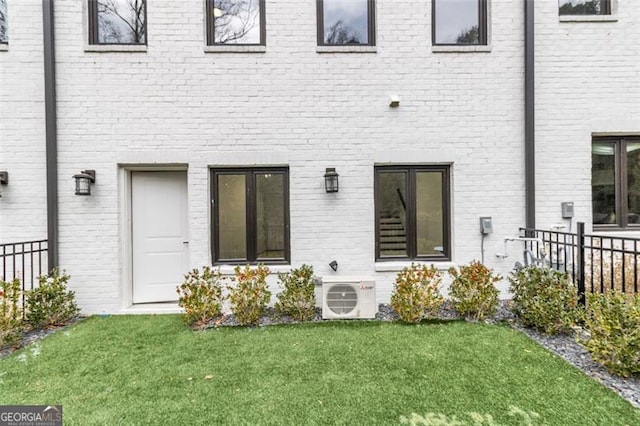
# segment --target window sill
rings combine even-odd
[[[410,267],[412,263],[420,265],[434,265],[438,270],[445,271],[451,267],[455,267],[458,265],[451,261],[439,261],[436,260],[432,261],[403,261],[381,262],[375,262],[374,268],[376,272],[396,272],[400,271],[406,267]]]
[[[85,45],[84,50],[86,52],[147,52],[147,45]]]
[[[7,44],[0,44],[0,51],[8,51],[9,49],[9,45]]]
[[[266,53],[266,46],[262,45],[210,45],[204,47],[204,52],[207,53]]]
[[[484,53],[491,52],[491,45],[452,45],[450,46],[438,45],[436,46],[432,46],[432,52],[435,53]]]
[[[377,53],[377,46],[355,46],[345,45],[343,46],[316,46],[316,52],[319,53]]]
[[[559,15],[559,22],[618,22],[618,16],[616,15]]]
[[[274,275],[280,273],[286,273],[291,271],[292,269],[291,265],[271,265],[265,264],[269,269],[269,274]],[[235,275],[235,270],[234,272],[236,266],[240,266],[242,269],[246,265],[233,265],[225,264],[223,265],[214,265],[213,268],[214,270],[219,268],[221,274],[226,275]],[[257,265],[251,265],[252,268]]]

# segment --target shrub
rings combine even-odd
[[[237,284],[229,288],[229,297],[231,304],[231,309],[236,318],[241,325],[253,325],[257,324],[271,298],[271,294],[265,281],[270,269],[260,263],[257,267],[251,268],[248,264],[243,270],[237,265],[235,269],[235,277],[231,279]]]
[[[510,289],[513,294],[513,310],[525,326],[529,326],[548,334],[555,334],[568,331],[578,318],[580,313],[576,286],[569,280],[566,274],[552,269],[533,266],[529,266],[512,273],[509,279],[511,285]]]
[[[16,278],[10,281],[0,280],[0,347],[9,346],[13,346],[21,341],[23,328],[22,313],[20,300],[21,292],[21,284],[20,279]]]
[[[313,267],[309,265],[303,264],[300,268],[294,269],[289,273],[279,274],[279,279],[280,285],[284,287],[284,291],[277,295],[278,301],[275,306],[279,312],[289,315],[296,320],[301,321],[305,321],[314,318],[316,302],[315,293],[315,281],[313,277]]]
[[[33,328],[41,328],[52,326],[63,325],[78,314],[80,310],[75,302],[75,292],[67,290],[67,284],[70,277],[63,272],[61,276],[56,268],[47,275],[39,277],[39,286],[35,289],[26,292],[26,320]]]
[[[185,310],[182,316],[184,322],[188,325],[200,326],[220,315],[223,301],[221,282],[223,278],[218,270],[212,270],[209,266],[204,266],[201,273],[197,268],[184,275],[184,282],[176,289],[179,296],[178,304]]]
[[[484,320],[487,316],[492,315],[496,311],[498,304],[498,296],[499,292],[495,285],[502,277],[494,274],[492,270],[488,268],[478,261],[473,261],[469,265],[461,266],[458,271],[453,267],[449,269],[449,274],[453,277],[449,292],[453,306],[458,313],[468,318],[475,320]]]
[[[585,327],[588,332],[588,337],[582,342],[591,353],[593,358],[613,373],[626,377],[640,374],[640,295],[629,296],[617,291],[613,291],[603,294],[588,294],[588,306],[585,317]]]
[[[441,282],[441,274],[433,265],[429,266],[412,264],[410,267],[406,267],[397,275],[391,299],[391,306],[399,315],[403,321],[413,323],[419,322],[428,315],[435,316],[444,301],[439,291],[439,286]]]

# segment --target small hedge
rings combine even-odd
[[[201,273],[197,268],[186,274],[185,274],[183,283],[176,289],[179,296],[178,304],[185,310],[182,316],[184,322],[188,325],[199,327],[220,315],[222,307],[223,296],[221,283],[223,278],[218,270],[214,270],[208,266],[204,266]]]
[[[491,315],[496,311],[498,304],[498,297],[499,291],[494,285],[503,278],[499,275],[495,275],[492,270],[488,268],[478,261],[473,261],[469,265],[461,266],[458,270],[453,267],[449,269],[449,274],[453,277],[449,292],[452,304],[455,310],[461,315],[469,319],[480,321]]]
[[[39,286],[32,290],[26,291],[26,321],[34,328],[40,328],[63,325],[79,314],[80,310],[75,301],[75,295],[73,291],[68,291],[67,286],[70,276],[64,273],[60,274],[57,269],[53,269],[48,275],[39,277]]]
[[[299,268],[293,269],[288,273],[279,274],[279,281],[284,290],[277,295],[278,300],[275,306],[276,310],[283,314],[289,315],[294,319],[300,321],[304,321],[313,319],[315,315],[316,300],[315,293],[315,280],[313,276],[313,267],[309,265],[304,264]]]
[[[529,266],[512,273],[509,278],[510,284],[510,289],[513,294],[513,310],[523,324],[539,330],[547,334],[555,334],[569,331],[579,317],[580,311],[576,286],[569,280],[566,274],[551,269],[534,266]]]
[[[258,322],[271,298],[271,293],[266,282],[266,278],[269,273],[269,268],[259,263],[257,267],[252,267],[248,265],[243,268],[239,266],[235,266],[235,277],[231,280],[236,284],[233,286],[229,286],[229,299],[231,303],[231,311],[241,325],[256,325]]]
[[[640,295],[629,296],[617,291],[613,291],[603,294],[588,294],[588,308],[585,315],[585,327],[588,336],[582,342],[592,355],[595,360],[603,365],[612,373],[627,377],[634,375],[640,375]]]
[[[7,346],[13,346],[19,343],[22,338],[23,329],[22,312],[20,300],[21,294],[21,284],[20,279],[16,278],[10,281],[0,280],[0,348]]]
[[[438,310],[444,301],[439,289],[442,278],[441,273],[432,265],[430,266],[413,264],[409,267],[406,267],[397,275],[391,299],[391,306],[399,315],[403,321],[411,323],[417,323],[427,316],[437,316]]]

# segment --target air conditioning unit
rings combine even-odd
[[[327,277],[322,279],[323,296],[322,311],[324,319],[370,319],[374,318],[377,311],[377,307],[375,293],[375,281],[371,278],[345,277]]]

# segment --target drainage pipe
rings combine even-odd
[[[42,0],[43,24],[44,72],[45,116],[46,169],[47,217],[48,261],[49,270],[58,266],[58,196],[57,143],[56,104],[55,51],[54,34],[55,30],[54,21],[54,0]]]

